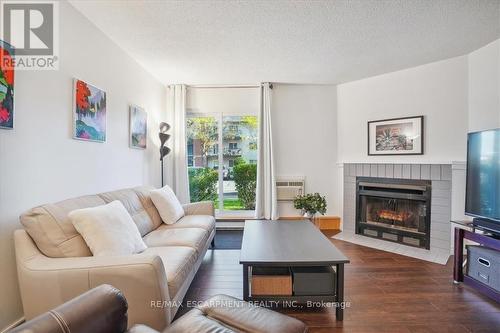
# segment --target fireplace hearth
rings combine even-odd
[[[362,235],[426,249],[430,249],[431,180],[396,179],[365,177],[356,177],[357,186],[356,197],[356,233]]]

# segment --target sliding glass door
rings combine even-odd
[[[255,195],[258,151],[257,142],[258,120],[255,115],[216,113],[204,114],[196,113],[188,114],[186,123],[187,133],[187,148],[191,202],[196,202],[206,200],[211,200],[215,203],[218,215],[227,215],[244,217],[253,215],[255,207]]]

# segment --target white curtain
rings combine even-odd
[[[173,140],[173,166],[174,170],[173,175],[173,184],[174,190],[180,202],[184,204],[190,202],[189,187],[188,178],[187,159],[186,132],[186,92],[187,90],[185,85],[173,85],[169,87],[169,95],[173,117],[173,124],[172,128]]]
[[[263,83],[261,89],[261,105],[259,121],[259,132],[258,139],[259,151],[257,171],[256,205],[255,214],[257,219],[270,219],[274,220],[278,218],[278,213],[276,187],[276,182],[275,167],[273,153],[271,110],[271,105],[272,89],[270,83]]]

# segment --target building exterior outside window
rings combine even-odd
[[[231,174],[235,159],[240,157],[248,162],[257,160],[257,142],[256,144],[257,129],[254,123],[249,124],[245,121],[240,120],[241,116],[225,116],[223,122],[223,165]],[[188,167],[203,167],[216,168],[218,165],[218,143],[211,144],[206,154],[206,158],[203,158],[202,145],[204,144],[202,139],[192,138],[188,138]],[[244,118],[256,118],[253,115]],[[189,161],[193,161],[191,165]],[[214,126],[217,126],[214,121]]]

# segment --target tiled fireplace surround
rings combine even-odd
[[[445,264],[449,257],[451,237],[450,229],[451,207],[452,164],[377,164],[347,163],[343,165],[344,177],[344,182],[343,232],[333,237],[357,244],[379,249],[441,264]],[[432,187],[431,216],[430,250],[417,248],[380,239],[376,239],[357,234],[355,234],[356,202],[356,177],[367,177],[413,179],[431,180]]]

